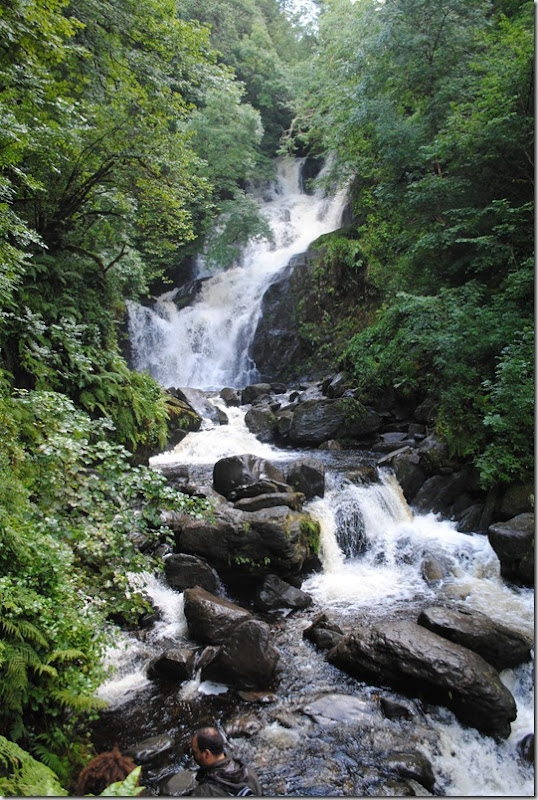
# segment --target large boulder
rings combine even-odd
[[[280,487],[286,486],[285,478],[282,472],[269,461],[251,454],[224,457],[215,463],[213,471],[213,485],[216,491],[227,497],[235,490],[241,487],[263,481],[274,483]]]
[[[316,496],[323,497],[325,490],[325,468],[323,463],[317,459],[305,458],[296,460],[287,471],[286,480],[295,490],[304,494],[307,499],[311,499]]]
[[[169,648],[169,649],[154,657],[150,662],[147,668],[147,675],[150,680],[155,679],[162,679],[180,682],[187,680],[193,677],[195,661],[197,650],[184,648]]]
[[[276,668],[280,655],[277,649],[272,645],[269,625],[254,619],[247,619],[234,626],[221,647],[214,661],[209,664],[207,670],[202,673],[204,677],[222,681],[243,688],[260,690],[268,688],[274,680]]]
[[[489,735],[505,738],[510,735],[510,724],[516,717],[516,704],[509,690],[502,684],[498,672],[480,656],[466,648],[447,640],[409,620],[384,621],[375,626],[358,628],[357,632],[343,638],[327,655],[329,662],[361,680],[366,679],[388,684],[407,693],[428,697],[431,702],[448,707],[463,722]]]
[[[358,439],[375,433],[381,425],[381,417],[374,411],[365,407],[357,400],[353,398],[344,398],[332,399],[320,398],[308,400],[297,405],[294,411],[289,436],[291,442],[298,445],[319,445],[331,439],[345,438]]]
[[[254,619],[251,613],[242,607],[223,598],[215,596],[198,587],[185,591],[185,614],[191,637],[203,643],[220,646],[202,668],[202,677],[238,684],[242,687],[259,689],[267,687],[273,678],[279,656],[278,652],[271,642],[269,625]]]
[[[205,392],[201,390],[189,387],[176,388],[167,390],[173,395],[188,404],[196,413],[199,417],[208,419],[219,425],[228,423],[227,415],[210,402]]]
[[[499,671],[514,667],[531,658],[531,643],[522,635],[493,620],[488,616],[477,611],[461,608],[447,608],[436,606],[422,610],[418,618],[418,624],[449,640],[472,650],[480,655]]]
[[[535,518],[533,513],[523,513],[505,522],[501,522],[488,526],[488,539],[500,562],[501,577],[529,586],[534,586],[534,564]]]
[[[249,611],[234,603],[224,598],[216,596],[198,586],[184,591],[184,611],[190,635],[196,640],[205,644],[222,644],[238,624],[248,619],[252,619],[252,615]]]
[[[164,574],[167,585],[180,592],[197,585],[213,593],[218,593],[222,589],[219,577],[216,571],[204,560],[192,555],[182,553],[167,555],[164,560]]]
[[[244,417],[245,424],[249,431],[254,434],[259,441],[269,443],[274,440],[274,431],[276,422],[276,418],[272,410],[269,406],[265,405],[260,407],[253,407],[248,410]]]
[[[284,505],[252,511],[241,511],[226,504],[215,509],[210,518],[197,519],[187,514],[168,513],[163,515],[164,522],[175,532],[176,549],[181,552],[195,555],[208,561],[218,572],[221,577],[229,579],[251,576],[258,579],[265,574],[274,573],[285,577],[300,573],[304,564],[318,553],[320,525],[306,512],[295,511]]]

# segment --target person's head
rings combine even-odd
[[[84,767],[79,776],[76,789],[76,796],[88,794],[99,795],[108,786],[119,781],[123,781],[137,766],[131,758],[122,754],[116,745],[111,751],[104,752],[95,757]]]
[[[224,758],[224,739],[217,729],[213,727],[206,727],[200,729],[194,733],[191,742],[191,748],[194,759],[201,766],[208,766],[215,761],[220,760]]]

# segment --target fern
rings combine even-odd
[[[67,796],[68,792],[62,787],[56,774],[47,766],[34,758],[26,751],[13,742],[0,735],[0,793],[6,796],[26,796],[30,797],[55,796]]]
[[[114,783],[104,789],[99,796],[138,796],[143,791],[145,787],[138,786],[137,782],[140,776],[141,770],[141,766],[139,766],[126,777],[124,781]]]

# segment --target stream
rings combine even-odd
[[[517,716],[508,739],[499,742],[459,723],[448,709],[416,702],[412,716],[389,719],[379,708],[381,695],[405,701],[396,692],[353,679],[328,663],[324,654],[303,638],[303,632],[321,611],[348,633],[357,624],[373,624],[381,619],[416,618],[423,607],[459,602],[533,639],[534,630],[534,591],[508,584],[500,578],[499,562],[485,535],[460,533],[452,522],[431,514],[418,515],[409,507],[392,472],[378,467],[378,482],[359,486],[347,477],[352,470],[377,463],[378,454],[361,450],[315,451],[315,457],[325,462],[326,492],[303,506],[321,524],[320,570],[305,577],[301,586],[314,600],[306,610],[259,615],[269,625],[280,656],[274,693],[242,694],[226,685],[193,679],[180,684],[150,681],[145,673],[150,659],[167,647],[189,642],[182,594],[167,587],[162,579],[150,573],[133,578],[133,584],[145,591],[159,613],[157,621],[140,631],[118,634],[117,645],[107,656],[115,671],[98,692],[110,705],[94,728],[94,742],[101,751],[117,743],[122,750],[136,753],[143,768],[144,795],[157,796],[180,794],[172,779],[194,765],[187,753],[191,732],[202,724],[217,724],[226,735],[231,751],[256,768],[265,796],[383,796],[409,794],[448,796],[534,796],[534,769],[518,755],[518,742],[534,730],[534,663],[503,671],[501,678],[517,702]],[[201,431],[190,433],[172,450],[150,459],[152,466],[185,465],[193,482],[210,484],[214,462],[228,455],[251,453],[283,466],[314,452],[283,449],[258,441],[243,423],[247,407],[226,407],[218,393],[223,386],[240,387],[256,381],[258,372],[248,353],[260,312],[264,291],[294,255],[304,251],[312,239],[337,227],[346,196],[304,195],[299,177],[300,162],[282,161],[276,185],[258,196],[275,232],[275,242],[252,242],[239,265],[208,278],[193,305],[179,311],[173,303],[173,291],[158,299],[153,308],[130,307],[130,335],[136,368],[151,372],[164,386],[189,386],[204,390],[209,401],[226,413],[229,423],[221,426],[205,419]],[[430,761],[436,781],[431,793],[415,781],[397,782],[386,769],[387,754],[414,753]],[[425,581],[420,567],[426,552],[450,563],[450,577],[434,585]]]

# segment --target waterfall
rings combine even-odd
[[[245,249],[240,263],[205,280],[199,294],[192,305],[179,310],[174,303],[175,289],[157,298],[154,308],[147,308],[135,303],[129,303],[128,313],[129,335],[134,369],[149,373],[164,386],[188,386],[203,389],[220,389],[224,386],[242,387],[257,380],[258,372],[249,355],[249,349],[258,324],[264,292],[295,255],[304,252],[315,238],[338,227],[345,200],[345,189],[328,198],[320,188],[312,195],[305,194],[301,187],[300,174],[302,160],[281,159],[277,160],[277,180],[269,191],[259,192],[255,195],[262,213],[270,224],[274,241],[253,241]]]

